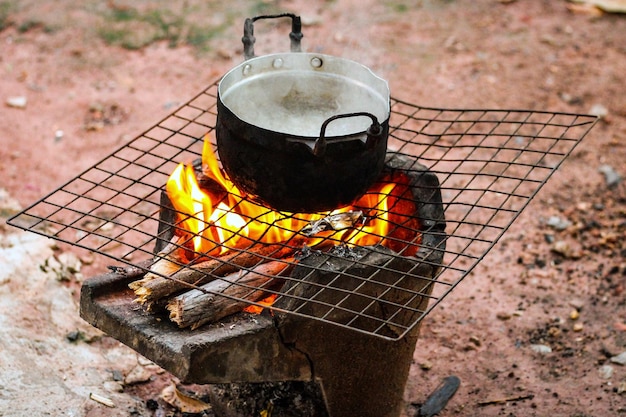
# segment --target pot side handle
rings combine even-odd
[[[283,14],[269,15],[262,15],[251,18],[247,18],[244,23],[244,34],[242,38],[242,42],[244,46],[244,56],[245,60],[251,59],[255,56],[254,51],[254,44],[256,40],[254,36],[254,22],[261,19],[266,19],[288,17],[292,18],[292,30],[289,35],[291,42],[290,46],[291,52],[301,52],[301,40],[303,36],[301,29],[301,17],[291,13],[281,13]]]
[[[313,154],[318,157],[323,156],[326,150],[327,141],[326,138],[326,131],[328,124],[337,119],[353,117],[360,117],[364,116],[372,119],[372,123],[366,132],[368,136],[368,143],[370,137],[378,137],[382,135],[383,129],[376,116],[367,112],[356,112],[354,113],[349,113],[336,115],[332,116],[325,120],[323,124],[321,125],[319,138],[317,139],[313,148]]]

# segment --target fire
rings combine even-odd
[[[202,173],[210,183],[212,187],[200,187],[193,165],[179,164],[168,180],[166,189],[173,206],[179,213],[179,228],[190,235],[195,253],[218,256],[228,253],[232,249],[244,249],[256,242],[272,243],[285,242],[297,237],[310,246],[314,246],[327,239],[352,245],[367,245],[382,244],[405,255],[414,255],[420,240],[413,235],[418,228],[417,220],[411,216],[416,209],[410,197],[409,181],[405,174],[390,175],[378,183],[367,193],[349,206],[325,213],[301,214],[279,212],[249,200],[222,172],[212,146],[207,136],[204,142],[202,157]],[[305,239],[300,231],[310,223],[334,214],[345,213],[352,210],[362,210],[367,221],[353,227],[338,231],[326,231]]]

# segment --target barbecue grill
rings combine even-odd
[[[351,248],[331,233],[332,253],[303,245],[296,248],[296,259],[287,261],[301,271],[284,278],[285,286],[256,288],[243,283],[245,296],[228,296],[235,301],[266,308],[261,316],[242,312],[196,330],[180,329],[158,313],[148,314],[136,305],[128,284],[144,274],[155,260],[163,259],[164,233],[178,228],[178,222],[162,215],[172,209],[163,191],[169,176],[180,162],[192,162],[201,156],[205,134],[213,141],[216,118],[217,83],[213,84],[154,126],[9,220],[9,224],[109,257],[118,263],[111,272],[85,281],[82,292],[81,314],[86,320],[138,351],[185,381],[199,383],[255,382],[319,379],[331,416],[350,415],[357,403],[374,416],[397,415],[421,321],[475,268],[596,122],[596,116],[538,111],[446,109],[426,108],[392,97],[387,170],[401,171],[412,179],[412,200],[418,209],[409,216],[417,220],[413,236],[396,238],[406,246],[420,246],[414,257],[379,246],[389,236],[375,236],[375,243],[365,248]],[[246,296],[257,289],[279,296],[270,308]],[[383,376],[390,381],[387,388],[363,388]],[[262,255],[259,263],[273,259],[271,253]],[[351,346],[352,352],[344,352],[336,346]],[[361,268],[371,256],[378,260]],[[327,265],[338,265],[329,275]],[[324,276],[310,281],[311,273]],[[234,251],[245,257],[246,248]],[[192,282],[185,285],[206,291]]]

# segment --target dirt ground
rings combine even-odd
[[[358,60],[389,81],[393,97],[428,107],[527,109],[599,114],[602,118],[487,257],[424,322],[405,394],[408,416],[447,375],[458,375],[462,385],[441,416],[614,416],[626,414],[626,368],[617,356],[626,351],[626,185],[621,179],[626,173],[626,14],[604,13],[562,0],[303,1],[188,1],[181,7],[162,1],[58,1],[0,1],[0,186],[24,208],[60,186],[169,114],[241,60],[240,38],[242,18],[259,12],[294,11],[305,18],[304,48]],[[1,222],[0,327],[3,335],[0,371],[0,415],[176,415],[158,397],[171,377],[110,338],[100,334],[79,320],[75,302],[80,281],[59,282],[42,266],[53,251],[74,253],[74,249],[51,247],[49,243],[26,236]],[[104,272],[109,261],[75,250],[82,261],[83,278]],[[258,34],[259,52],[285,47],[288,40],[268,34],[265,46]],[[113,410],[89,398],[90,391],[116,400]],[[148,376],[138,383],[122,383],[130,372],[138,369]],[[0,198],[3,219],[14,210],[5,198]]]

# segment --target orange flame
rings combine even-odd
[[[352,245],[369,245],[382,244],[405,255],[415,255],[420,236],[415,236],[418,224],[413,216],[415,205],[411,202],[408,176],[400,173],[389,175],[351,205],[330,212],[313,214],[295,214],[275,211],[249,200],[222,172],[210,141],[205,137],[202,158],[202,175],[209,186],[200,186],[193,166],[181,164],[174,170],[167,182],[166,189],[173,206],[179,213],[179,228],[190,234],[195,253],[217,256],[227,253],[231,249],[244,249],[256,242],[273,243],[289,241],[306,226],[329,215],[355,210],[362,210],[368,221],[354,227],[339,231],[327,231],[306,239],[306,245],[313,246],[328,238]]]

